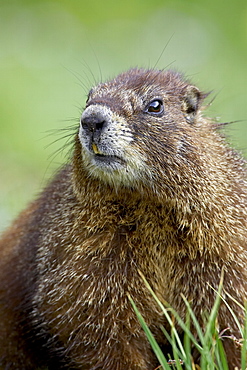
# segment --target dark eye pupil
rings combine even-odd
[[[160,113],[162,110],[162,102],[158,100],[154,100],[156,101],[151,102],[148,107],[148,112],[153,113]]]

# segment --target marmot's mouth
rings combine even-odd
[[[95,161],[106,165],[112,165],[117,164],[121,165],[121,166],[125,164],[125,161],[121,158],[117,156],[113,155],[101,154],[95,154],[94,157]]]
[[[115,170],[119,170],[124,166],[126,165],[126,161],[121,157],[113,153],[109,153],[106,149],[103,152],[101,148],[97,147],[99,146],[94,142],[93,141],[91,148],[91,152],[93,155],[94,164],[98,167],[104,170],[110,171]]]

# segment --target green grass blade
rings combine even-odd
[[[184,332],[184,348],[186,355],[185,363],[186,369],[192,369],[191,356],[191,340],[187,332],[190,332],[190,325],[191,317],[189,313],[189,311],[187,311],[186,318],[186,324],[187,330],[188,331]]]
[[[196,331],[198,335],[198,337],[201,343],[203,344],[204,340],[204,335],[202,331],[201,327],[190,305],[190,304],[184,295],[182,295],[182,297],[185,303],[189,314],[195,327]]]
[[[187,333],[190,337],[194,344],[198,347],[199,345],[196,340],[193,336],[187,329],[186,325],[182,320],[176,311],[173,309],[167,304],[167,308],[163,305],[157,297],[143,274],[139,271],[139,273],[148,289],[159,306],[161,310],[165,316],[171,328],[175,326],[168,312],[168,309],[176,319],[179,325],[183,330],[187,330]],[[174,332],[176,339],[177,343],[179,344],[180,350],[181,351],[184,358],[186,357],[186,353],[185,352],[179,336],[177,332],[176,328],[174,328]]]
[[[153,350],[163,369],[164,370],[171,370],[158,344],[150,330],[146,324],[142,316],[136,306],[133,300],[130,295],[128,296],[133,308],[142,327],[146,335]]]
[[[172,328],[172,335],[171,333],[172,339],[172,344],[171,342],[172,346],[173,354],[176,364],[176,370],[183,370],[183,368],[180,362],[181,358],[182,357],[177,354],[179,353],[178,348],[176,342],[174,330]]]
[[[212,339],[212,333],[214,326],[215,328],[215,323],[219,308],[221,300],[221,294],[223,287],[223,270],[222,272],[218,289],[216,296],[216,298],[210,314],[209,317],[204,338],[204,339],[206,342],[210,340],[211,337]]]
[[[225,352],[222,341],[217,334],[216,343],[216,349],[215,353],[217,361],[218,367],[219,365],[219,370],[229,370],[229,369]]]
[[[232,309],[229,303],[220,295],[220,297],[222,301],[226,306],[234,319],[235,322],[238,327],[239,333],[240,331],[242,338],[243,336],[243,330],[241,325],[236,315]],[[235,302],[239,307],[243,309],[243,313],[245,310],[245,308],[238,302],[229,294],[226,292],[225,292],[227,296]],[[218,292],[212,287],[211,286],[212,290],[214,290],[219,296],[219,292]]]

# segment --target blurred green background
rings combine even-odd
[[[136,66],[164,68],[168,66],[183,72],[204,91],[211,91],[216,98],[207,114],[225,121],[240,120],[226,129],[232,143],[246,155],[247,149],[247,1],[187,0],[126,0],[122,1],[112,0],[66,0],[58,1],[28,0],[6,1],[0,0],[0,183],[0,229],[4,228],[28,201],[34,198],[58,166],[66,160],[66,156],[49,157],[62,145],[62,140],[47,147],[47,145],[60,137],[59,129],[78,122],[86,97],[86,91],[92,84],[111,77],[132,66]],[[53,128],[56,133],[51,136],[47,135]]]

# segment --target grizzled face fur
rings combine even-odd
[[[198,89],[182,79],[179,74],[171,71],[161,71],[138,69],[132,69],[118,76],[112,80],[94,87],[89,94],[86,107],[82,115],[79,133],[83,165],[89,175],[117,187],[122,185],[132,187],[142,184],[146,186],[170,176],[171,168],[179,164],[184,157],[190,153],[186,137],[198,122],[198,110],[202,96]],[[189,129],[183,130],[185,124]]]

